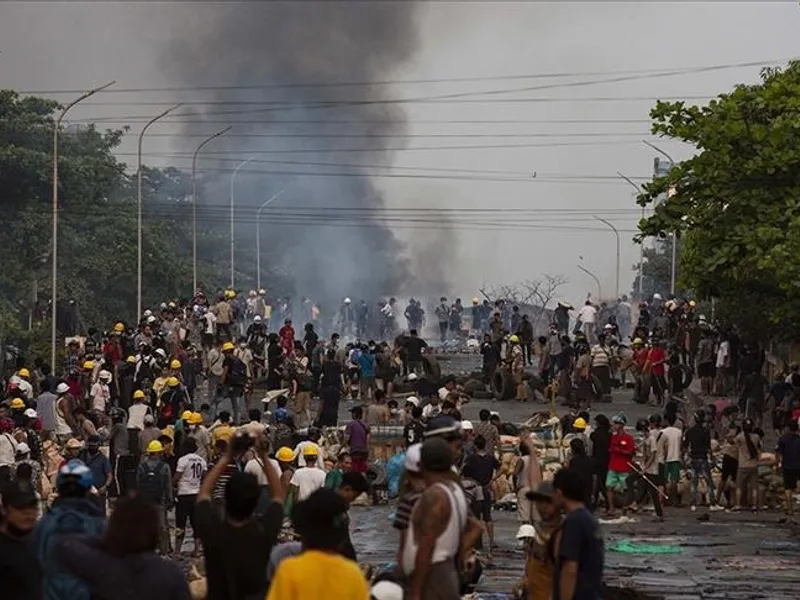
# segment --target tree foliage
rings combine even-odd
[[[665,237],[668,232],[677,231],[682,238],[681,284],[702,296],[719,298],[722,305],[730,307],[734,319],[737,305],[748,310],[740,315],[742,324],[761,337],[780,331],[794,335],[800,334],[800,280],[797,275],[800,264],[800,124],[800,62],[792,62],[784,69],[765,69],[758,85],[738,85],[732,92],[720,95],[704,107],[688,106],[683,102],[658,102],[651,112],[653,133],[680,140],[695,146],[698,151],[693,157],[674,166],[668,174],[645,185],[645,192],[638,198],[641,205],[653,203],[663,194],[669,197],[655,206],[654,214],[640,223],[641,236]]]

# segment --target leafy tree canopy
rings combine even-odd
[[[675,230],[682,236],[681,285],[701,296],[717,298],[730,309],[731,318],[741,317],[741,325],[762,338],[776,332],[800,336],[800,217],[800,89],[800,62],[792,62],[786,69],[764,69],[759,85],[738,85],[732,92],[720,95],[704,107],[688,106],[683,102],[658,102],[651,112],[653,133],[690,143],[699,150],[693,157],[674,166],[667,175],[646,184],[637,202],[645,206],[667,196],[654,207],[654,214],[640,223],[641,237],[664,236]]]

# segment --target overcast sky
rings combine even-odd
[[[653,98],[711,97],[739,82],[755,82],[759,67],[743,67],[657,78],[651,71],[781,60],[800,56],[800,8],[796,2],[680,2],[490,3],[449,1],[424,5],[417,12],[419,47],[407,65],[384,76],[388,80],[419,80],[578,73],[571,77],[531,78],[393,85],[394,98],[558,85],[549,89],[464,97],[444,102],[404,104],[412,137],[404,140],[406,149],[393,155],[394,165],[430,169],[459,169],[440,179],[402,178],[377,180],[392,207],[494,209],[497,223],[516,222],[505,230],[469,228],[462,222],[447,248],[458,294],[469,299],[483,283],[509,283],[550,273],[570,278],[561,295],[576,303],[596,286],[576,266],[582,255],[585,267],[601,277],[604,295],[614,294],[614,234],[592,217],[594,213],[612,222],[622,235],[622,293],[629,291],[639,250],[631,241],[638,215],[629,184],[612,179],[618,171],[642,179],[651,176],[655,153],[640,141],[649,138],[678,160],[691,154],[691,148],[649,137],[648,112]],[[113,79],[124,88],[164,87],[171,84],[162,62],[172,38],[190,35],[197,13],[213,10],[212,3],[100,2],[3,2],[0,6],[0,87],[24,90],[86,89]],[[71,119],[152,114],[160,109],[149,106],[110,106],[108,102],[139,102],[146,96],[106,94],[72,112]],[[168,153],[181,144],[167,136],[156,136],[146,144],[152,155]],[[597,80],[625,77],[618,71],[650,71],[647,78],[603,83]],[[477,149],[413,150],[422,146],[493,146]],[[133,133],[121,152],[132,152],[140,123],[132,124]],[[488,181],[497,178],[522,178],[527,171],[538,175],[531,181]],[[405,228],[397,234],[415,244],[414,233]],[[443,121],[514,121],[510,123],[442,123]],[[153,155],[147,162],[163,166],[169,159]],[[514,172],[494,177],[488,171]],[[172,101],[165,92],[157,100]],[[162,132],[177,131],[165,124]]]

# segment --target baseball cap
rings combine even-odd
[[[31,408],[27,408],[23,413],[25,417],[32,418],[37,418],[38,416],[36,410]]]
[[[434,418],[429,421],[426,430],[423,435],[425,439],[437,437],[447,437],[460,436],[461,430],[461,424],[449,415],[441,415]]]
[[[519,528],[516,537],[518,539],[535,538],[536,536],[535,528],[529,524],[522,524]]]
[[[411,404],[415,407],[418,407],[420,403],[419,399],[413,396],[409,396],[411,397],[406,398],[405,403],[407,404]]]
[[[23,442],[22,442],[17,445],[16,453],[19,454],[26,454],[30,453],[30,448],[27,443]]]
[[[417,443],[410,446],[406,451],[404,466],[405,470],[417,473],[420,473],[421,451],[422,447],[422,443]]]

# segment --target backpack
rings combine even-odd
[[[165,490],[163,489],[162,478],[163,469],[167,467],[166,463],[160,461],[154,464],[144,460],[139,467],[137,482],[137,489],[138,495],[155,504],[161,504],[165,494]]]
[[[35,550],[43,571],[44,600],[91,600],[91,591],[88,585],[61,566],[54,557],[56,545],[65,537],[78,534],[83,535],[99,536],[103,532],[105,521],[102,517],[62,504],[56,504],[48,514],[41,521],[34,532]]]
[[[230,364],[227,377],[227,384],[234,386],[244,386],[247,381],[247,368],[244,362],[240,359],[234,356],[230,356]]]

